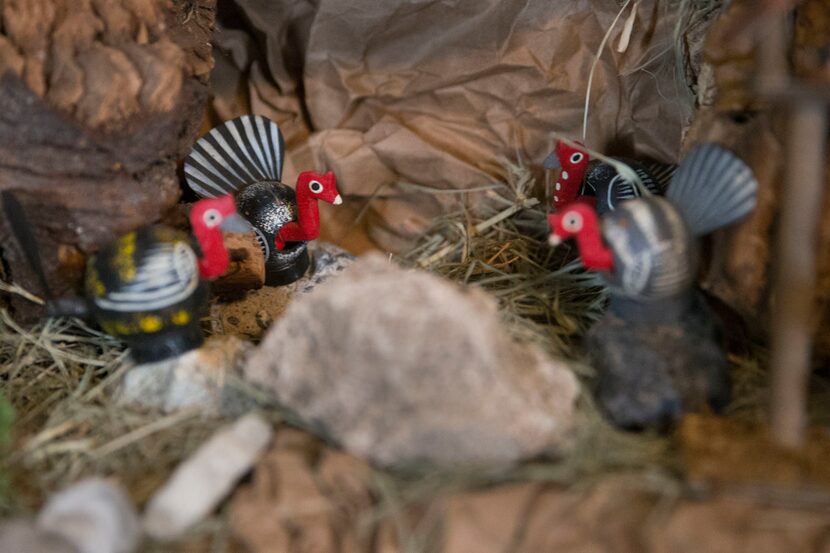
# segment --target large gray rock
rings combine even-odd
[[[376,254],[358,260],[337,278],[323,284],[306,296],[296,298],[250,358],[245,370],[246,376],[274,393],[278,400],[352,451],[385,466],[423,461],[439,464],[505,464],[566,446],[572,426],[579,386],[576,378],[564,363],[546,358],[536,347],[515,345],[500,323],[495,300],[479,289],[459,287],[423,271],[402,269]]]
[[[685,315],[676,320],[658,323],[633,322],[622,319],[609,312],[588,331],[585,342],[593,364],[597,371],[596,397],[598,402],[612,422],[623,428],[638,429],[650,427],[661,429],[669,427],[687,412],[709,407],[717,411],[727,405],[730,395],[730,386],[727,360],[721,345],[720,332],[714,316],[700,296],[696,295],[695,300]]]
[[[79,553],[129,553],[136,549],[140,536],[140,527],[135,510],[125,493],[113,483],[99,478],[92,478],[80,482],[50,497],[38,516],[37,523],[40,530],[48,534],[60,536],[73,545]]]

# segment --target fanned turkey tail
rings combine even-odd
[[[758,183],[751,170],[746,163],[724,147],[714,143],[706,143],[695,147],[680,164],[668,189],[666,196],[680,211],[693,234],[697,236],[704,235],[735,222],[749,214],[755,208],[758,188]]]
[[[185,177],[189,187],[201,197],[216,197],[228,194],[233,194],[250,184],[261,181],[280,181],[283,166],[284,140],[276,123],[264,117],[255,115],[246,115],[226,122],[214,128],[196,142],[191,152],[186,158],[184,164]]]

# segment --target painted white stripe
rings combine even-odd
[[[230,132],[233,138],[251,165],[257,168],[264,176],[266,173],[258,162],[251,157],[251,153],[248,149],[242,137],[238,131],[235,124],[231,122],[226,123],[226,127]],[[261,180],[260,175],[252,175],[257,181]]]
[[[198,286],[199,278],[196,268],[196,255],[186,243],[178,242],[173,245],[156,246],[150,249],[144,261],[140,265],[137,272],[141,278],[141,285],[134,282],[121,291],[108,293],[105,297],[93,299],[99,308],[122,312],[146,311],[167,307],[187,298]]]
[[[629,211],[635,224],[642,233],[649,244],[655,245],[659,244],[660,240],[655,219],[651,213],[652,205],[645,200],[640,202],[630,202],[626,204],[629,208]]]
[[[274,165],[275,165],[267,135],[264,118],[260,117],[256,117],[255,120],[259,133],[260,137],[259,143],[267,157],[268,161],[267,165],[269,178],[276,181],[276,177],[274,173]]]
[[[217,129],[211,132],[221,148],[227,155],[231,159],[236,163],[240,170],[245,172],[247,178],[242,177],[244,181],[248,183],[259,180],[259,176],[252,175],[246,166],[236,154],[232,147],[228,143],[223,135]],[[228,166],[228,170],[232,167]]]
[[[198,285],[199,279],[195,278],[179,293],[166,298],[147,300],[146,295],[142,301],[137,301],[134,303],[127,303],[117,300],[113,301],[106,298],[95,298],[94,302],[98,308],[119,312],[133,312],[150,311],[168,307],[186,299],[193,293]]]
[[[258,165],[265,176],[270,176],[267,163],[261,148],[257,134],[251,123],[252,117],[245,116],[241,118],[245,130],[245,134],[252,147],[259,161]]]
[[[223,190],[236,190],[237,186],[221,174],[216,168],[212,161],[203,156],[200,152],[194,150],[191,154],[192,159],[196,160],[201,165],[211,173],[216,178],[206,178],[210,182],[216,182],[218,186],[221,186]],[[221,185],[219,181],[226,183],[226,186]],[[196,169],[191,166],[195,171]]]
[[[281,146],[281,133],[277,124],[273,122],[270,122],[274,138],[274,142],[272,145],[275,156],[275,179],[280,180],[281,175],[284,153]]]
[[[200,144],[201,148],[212,158],[216,165],[225,169],[232,174],[241,182],[245,182],[247,179],[238,173],[224,157],[222,153],[218,152],[211,144],[206,141]],[[217,168],[213,165],[209,163],[205,166],[213,171]],[[238,189],[239,187],[238,183],[229,183],[233,189]],[[199,159],[195,154],[199,153],[194,151],[194,158]],[[227,183],[227,179],[223,178]],[[206,159],[203,156],[202,159]]]
[[[199,170],[191,166],[186,166],[185,169],[186,176],[193,177],[188,179],[188,183],[192,190],[202,197],[217,197],[228,193],[227,189],[223,188],[211,178],[206,175]],[[201,185],[203,181],[209,188],[207,188]],[[195,179],[200,179],[202,182],[197,182]]]

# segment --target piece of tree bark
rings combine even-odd
[[[229,266],[224,275],[213,283],[213,291],[222,298],[229,298],[240,297],[248,290],[261,288],[265,281],[265,267],[264,256],[254,233],[242,234],[233,233],[226,236],[224,242],[225,246],[229,253],[231,260]]]
[[[758,204],[753,214],[739,224],[718,233],[713,237],[711,263],[703,283],[705,288],[735,310],[740,315],[755,338],[762,339],[768,337],[772,299],[770,280],[773,253],[772,248],[781,202],[784,155],[783,139],[786,132],[786,116],[779,110],[774,110],[756,94],[754,79],[757,73],[756,44],[749,37],[731,32],[736,28],[752,28],[739,22],[754,15],[757,6],[750,0],[736,0],[710,31],[706,45],[705,58],[714,81],[711,85],[717,92],[710,104],[701,106],[686,137],[685,148],[709,139],[720,142],[732,149],[752,166],[760,184]],[[830,82],[826,46],[830,41],[830,0],[804,0],[797,6],[791,63],[795,75],[814,82]],[[814,323],[816,331],[816,353],[822,357],[830,357],[830,249],[826,247],[830,240],[830,194],[825,193],[822,203],[822,218],[818,254],[818,280],[816,294],[817,317]],[[830,190],[830,154],[825,160],[825,190]]]
[[[83,271],[77,270],[79,256],[90,255],[119,235],[162,218],[181,196],[176,164],[186,154],[199,127],[207,94],[207,79],[212,63],[210,43],[216,0],[190,0],[183,2],[156,0],[4,0],[0,8],[0,189],[14,191],[25,208],[40,249],[50,287],[55,294],[78,293]],[[5,222],[0,222],[0,249],[9,269],[7,276],[33,293],[44,295]],[[37,313],[34,305],[16,298],[12,305],[18,313],[27,317]]]

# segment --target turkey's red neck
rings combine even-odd
[[[583,228],[575,236],[577,244],[583,264],[587,268],[599,271],[609,271],[613,270],[614,264],[613,252],[606,246],[602,239],[599,222],[595,212],[592,210],[585,210]]]
[[[204,278],[216,278],[222,275],[227,269],[229,262],[229,254],[224,245],[223,235],[219,227],[209,228],[202,224],[195,224],[193,227],[193,232],[197,240],[202,251],[202,256],[198,261],[200,275]]]
[[[310,241],[314,239],[319,235],[320,220],[318,200],[312,197],[308,190],[308,186],[299,186],[296,192],[297,214],[297,224]]]

